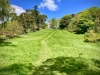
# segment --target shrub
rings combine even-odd
[[[94,31],[92,30],[88,31],[90,32],[85,33],[84,38],[85,40],[83,41],[88,42],[93,42],[100,41],[100,34],[94,33]]]
[[[6,38],[6,36],[2,35],[0,35],[0,42],[3,42]]]
[[[0,35],[4,35],[8,38],[11,38],[19,35],[23,33],[23,27],[19,25],[20,24],[16,21],[14,21],[12,22],[7,24],[7,27],[4,29],[0,30]]]

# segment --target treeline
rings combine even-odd
[[[76,14],[66,15],[62,17],[59,23],[59,28],[61,29],[65,29],[71,32],[73,32],[77,34],[85,34],[84,38],[86,39],[83,41],[87,41],[87,42],[89,41],[93,42],[100,41],[100,8],[96,7],[92,7]]]
[[[14,11],[15,9],[11,7],[11,6],[9,2],[9,0],[0,0],[0,41],[2,41],[4,39],[11,38],[19,35],[22,34],[30,32],[37,31],[41,29],[46,27],[47,26],[45,22],[47,18],[47,16],[43,14],[41,14],[38,10],[38,6],[34,6],[34,8],[32,9],[27,9],[26,12],[22,13],[18,16],[17,15]]]
[[[60,28],[59,27],[59,23],[60,19],[53,18],[48,21],[49,28],[56,29]]]

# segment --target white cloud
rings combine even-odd
[[[26,11],[21,7],[16,5],[11,5],[11,8],[12,6],[15,10],[15,12],[17,15],[18,16],[22,13]]]
[[[45,8],[45,7],[52,11],[56,11],[58,8],[59,7],[55,4],[55,0],[42,0],[44,1],[40,3],[39,8]],[[57,0],[57,2],[60,2],[62,0]]]

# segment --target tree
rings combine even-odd
[[[72,15],[67,15],[63,17],[62,17],[60,21],[60,26],[59,24],[60,29],[62,29],[67,28],[67,27],[69,24],[73,15],[71,16]]]
[[[90,13],[93,19],[93,22],[95,22],[93,29],[95,33],[100,33],[100,8],[96,7],[91,7],[89,10]]]
[[[96,33],[100,33],[100,18],[96,18],[94,27],[93,28],[94,32]]]
[[[89,10],[85,10],[81,12],[80,12],[77,14],[76,15],[72,20],[69,25],[69,27],[68,25],[69,29],[72,28],[72,30],[76,33],[80,34],[84,34],[86,31],[87,33],[87,31],[89,28],[94,26],[94,24],[91,14],[90,15]]]
[[[11,22],[7,23],[7,27],[5,29],[1,29],[0,31],[0,35],[6,36],[6,38],[11,38],[17,36],[18,36],[23,33],[23,28],[17,21],[13,21],[10,23]]]
[[[43,14],[42,16],[37,9],[39,8],[36,6],[35,5],[34,9],[28,9],[27,8],[26,13],[22,13],[18,18],[18,22],[22,25],[24,29],[24,33],[27,33],[27,30],[32,31],[39,30],[40,26],[41,28],[44,27],[45,27],[45,23],[47,16]]]
[[[20,13],[22,14],[18,17],[18,22],[22,25],[24,29],[24,33],[27,33],[27,29],[29,28],[30,22],[29,24],[30,19],[29,18],[29,14],[24,13]]]
[[[37,10],[38,8],[37,4],[35,7],[34,5],[34,12],[35,22],[38,28],[39,28],[39,11]]]
[[[42,14],[40,15],[39,16],[39,25],[41,28],[45,28],[45,22],[47,18],[47,16],[43,14]]]
[[[93,18],[93,22],[95,22],[96,18],[99,18],[100,20],[100,8],[96,7],[90,7],[92,8],[88,9],[90,14],[91,14],[92,18]]]
[[[11,21],[17,20],[18,17],[16,13],[10,13]]]
[[[58,23],[59,23],[57,19],[55,18],[51,18],[53,19],[49,20],[49,25],[50,23],[51,28],[56,29],[54,28],[58,28]]]
[[[9,22],[9,18],[11,9],[10,5],[9,0],[0,0],[0,21],[2,24],[2,28],[6,28],[5,27],[7,23],[8,20]]]

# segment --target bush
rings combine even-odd
[[[68,31],[72,31],[76,33],[77,34],[83,34],[87,32],[90,28],[94,26],[95,22],[94,24],[93,19],[91,15],[88,10],[85,10],[81,12],[76,14],[74,17],[74,18],[71,19],[71,21],[68,26]]]
[[[6,36],[2,35],[0,35],[0,42],[3,42],[6,38]]]
[[[100,41],[100,34],[94,33],[94,31],[92,30],[88,31],[90,32],[85,33],[84,38],[85,40],[83,41],[88,42],[95,42]]]
[[[3,35],[7,37],[5,38],[10,38],[15,37],[23,33],[23,27],[19,25],[20,24],[16,21],[14,21],[12,22],[7,24],[7,27],[5,29],[1,29],[0,31],[0,35]]]

